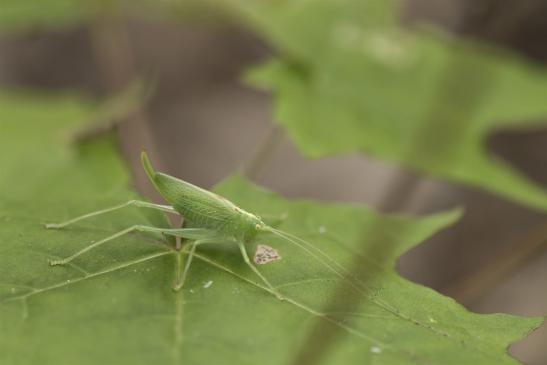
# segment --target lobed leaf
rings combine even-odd
[[[485,142],[489,135],[499,129],[529,128],[547,125],[547,74],[544,69],[515,55],[468,40],[458,39],[430,28],[406,29],[399,26],[395,18],[398,1],[319,0],[315,1],[236,1],[242,12],[259,34],[263,35],[280,53],[276,59],[252,71],[248,77],[251,82],[272,91],[274,95],[276,119],[283,125],[302,152],[308,157],[317,158],[329,155],[362,152],[434,176],[481,188],[540,210],[547,210],[547,193],[543,188],[488,152]]]
[[[94,108],[70,99],[44,99],[0,94],[0,363],[14,365],[85,364],[290,364],[298,354],[303,343],[318,323],[341,332],[340,341],[325,354],[323,364],[357,363],[394,364],[517,364],[506,352],[506,347],[539,325],[543,319],[518,317],[501,314],[481,315],[470,313],[452,300],[398,276],[392,266],[399,255],[457,219],[457,210],[418,219],[380,215],[365,207],[304,201],[289,201],[235,176],[222,183],[216,190],[251,211],[265,215],[289,214],[277,227],[310,242],[328,256],[327,264],[278,236],[264,235],[248,246],[251,251],[262,242],[278,251],[282,259],[259,268],[289,298],[283,302],[276,299],[243,263],[236,247],[222,244],[201,247],[185,288],[176,294],[171,290],[177,256],[159,236],[129,235],[87,253],[66,267],[49,267],[48,259],[66,256],[96,240],[135,224],[165,225],[163,218],[156,214],[130,208],[59,231],[44,230],[43,222],[59,221],[137,197],[128,187],[128,176],[110,141],[105,140],[74,148],[63,136],[80,120],[88,119]],[[360,276],[346,275],[345,271],[356,258],[362,261]],[[341,289],[343,294],[331,301],[332,291]],[[354,302],[347,299],[357,294],[362,300]]]

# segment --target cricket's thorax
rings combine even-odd
[[[264,224],[259,217],[243,210],[228,200],[218,195],[171,176],[160,173],[155,173],[153,181],[160,193],[168,203],[184,217],[186,227],[206,228],[217,231],[227,236],[231,236],[237,239],[248,241],[255,237],[258,231]]]

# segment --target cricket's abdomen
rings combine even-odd
[[[154,177],[154,182],[160,193],[168,203],[184,217],[185,227],[205,228],[217,231],[222,234],[228,236],[238,239],[249,239],[256,234],[255,222],[252,215],[243,211],[228,200],[213,193],[171,176],[160,173],[156,173]]]

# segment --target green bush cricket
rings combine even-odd
[[[155,172],[145,152],[141,152],[141,159],[142,165],[150,180],[161,195],[171,205],[162,205],[136,200],[132,200],[122,204],[83,215],[59,224],[46,224],[47,229],[60,229],[76,222],[130,206],[149,208],[173,214],[178,214],[184,218],[184,227],[171,229],[140,225],[135,225],[96,242],[66,258],[49,262],[52,266],[67,264],[77,257],[107,242],[134,231],[161,233],[169,236],[180,237],[188,240],[189,248],[187,258],[183,270],[179,269],[173,289],[180,290],[184,284],[197,246],[206,243],[212,243],[231,242],[237,244],[245,262],[249,267],[279,299],[284,299],[280,292],[265,278],[251,261],[244,245],[254,239],[259,232],[270,232],[290,241],[312,255],[317,258],[311,251],[299,244],[296,240],[308,245],[308,243],[293,236],[273,228],[264,223],[261,218],[238,207],[228,200],[218,195],[166,174]]]

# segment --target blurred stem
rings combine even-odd
[[[261,142],[253,155],[246,165],[244,166],[242,171],[243,175],[250,179],[255,179],[277,149],[282,141],[284,136],[284,132],[278,124],[272,126],[266,138]]]
[[[387,187],[384,191],[378,207],[380,211],[388,213],[402,211],[408,202],[420,185],[422,179],[414,174],[398,169],[394,176],[391,178]]]
[[[363,257],[375,257],[375,262],[380,268],[393,254],[390,250],[386,250],[382,239],[384,232],[381,225],[377,225],[366,231],[366,236],[361,237],[362,247],[361,251],[355,255],[349,266],[347,278],[362,278],[359,289],[348,293],[346,286],[341,285],[332,292],[329,300],[323,309],[323,313],[334,313],[328,317],[334,321],[347,324],[352,321],[345,313],[357,311],[364,300],[372,295],[373,286],[382,270],[370,270],[370,265],[363,264]],[[344,333],[325,321],[318,321],[291,362],[292,365],[313,365],[321,363],[332,347]],[[400,170],[393,176],[385,189],[379,205],[381,210],[399,211],[409,200],[421,182],[419,177]],[[346,307],[343,313],[337,313],[340,298],[344,298]]]
[[[109,1],[99,1],[95,4],[98,8],[96,14],[89,27],[89,36],[94,57],[99,70],[99,75],[108,97],[122,92],[139,79],[136,62],[130,37],[120,5]],[[140,166],[140,152],[145,149],[151,158],[160,169],[165,169],[164,163],[160,157],[148,123],[149,119],[143,104],[146,99],[142,99],[123,117],[123,122],[114,124],[124,157],[129,164],[133,173],[133,179],[138,190],[145,195],[151,197],[156,201],[161,201],[161,197],[149,183],[146,175]],[[177,222],[170,217],[171,223],[179,227],[181,222]]]
[[[476,271],[464,276],[452,284],[445,288],[441,292],[455,299],[459,302],[469,305],[476,301],[498,286],[506,278],[526,265],[547,250],[547,221],[537,227],[525,238],[494,257],[483,265]]]
[[[124,23],[123,12],[120,5],[109,0],[100,0],[93,4],[96,8],[94,13],[95,15],[91,20],[89,27],[89,34],[94,58],[98,67],[100,80],[108,93],[117,93],[126,88],[136,77],[137,73],[133,50],[128,31]]]
[[[99,70],[99,76],[108,96],[119,94],[128,89],[130,85],[136,84],[135,80],[139,79],[130,38],[119,8],[112,2],[97,2],[98,10],[89,27],[89,35],[94,58]],[[142,102],[122,117],[124,122],[115,124],[122,147],[124,153],[136,173],[137,186],[142,186],[141,182],[146,181],[143,174],[139,174],[140,169],[139,156],[139,151],[145,148],[157,165],[160,161],[148,124],[148,118]]]
[[[97,138],[116,129],[118,125],[126,121],[127,117],[137,111],[146,101],[147,96],[143,85],[139,82],[130,85],[120,93],[110,97],[101,107],[98,115],[95,115],[93,119],[75,131],[71,136],[71,141],[78,144]]]
[[[459,129],[454,128],[455,125],[473,122],[471,116],[476,111],[490,84],[490,74],[479,63],[459,58],[456,49],[447,63],[438,81],[437,91],[428,114],[426,114],[422,127],[415,133],[407,136],[404,147],[409,155],[415,155],[417,159],[432,153],[444,154],[447,162],[456,156],[439,141],[438,134],[443,133],[457,137]],[[349,277],[362,278],[363,288],[349,293],[343,285],[335,288],[322,311],[324,313],[335,313],[340,298],[345,298],[346,312],[358,311],[367,295],[372,295],[370,286],[383,273],[381,270],[371,271],[368,265],[363,264],[363,257],[375,257],[376,266],[381,267],[395,254],[383,245],[383,233],[381,225],[376,225],[361,237],[361,250],[348,266]],[[345,334],[322,321],[315,325],[292,361],[292,365],[313,365],[320,364],[339,338]],[[382,210],[399,211],[409,200],[421,181],[419,177],[400,171],[392,177],[379,204]],[[350,325],[352,320],[343,314],[334,316],[334,321]]]

